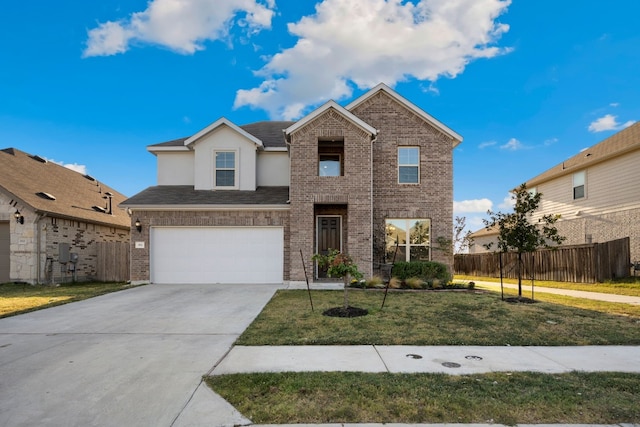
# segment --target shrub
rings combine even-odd
[[[384,283],[383,279],[379,276],[373,276],[371,277],[365,281],[365,287],[370,288],[379,288],[384,287]]]
[[[412,277],[405,279],[405,283],[408,288],[413,289],[420,289],[424,288],[424,284],[423,280],[417,277]]]
[[[436,278],[441,284],[445,284],[449,282],[451,278],[446,265],[437,262],[429,261],[412,261],[408,262],[396,262],[392,271],[393,276],[405,281],[409,278],[416,277],[421,279],[425,282],[432,283]]]

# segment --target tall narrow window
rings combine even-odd
[[[585,192],[585,171],[581,171],[573,174],[573,200],[584,198],[586,193]]]
[[[318,176],[344,176],[344,141],[332,139],[333,140],[318,140]]]
[[[419,160],[420,156],[419,147],[398,147],[398,183],[419,183]]]
[[[215,180],[214,187],[236,187],[236,153],[232,151],[217,151],[215,154]]]

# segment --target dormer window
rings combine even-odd
[[[237,155],[236,151],[215,151],[215,158],[214,187],[219,188],[237,188]]]

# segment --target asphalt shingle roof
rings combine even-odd
[[[127,213],[116,206],[127,198],[112,188],[90,177],[39,157],[34,156],[14,148],[0,149],[0,191],[4,192],[11,198],[27,205],[39,213],[44,213],[54,216],[125,228],[130,228],[130,219]],[[95,211],[92,206],[106,207],[109,200],[103,199],[108,191],[111,195],[112,214]],[[46,193],[54,196],[56,200],[51,200],[37,193]]]
[[[569,173],[575,172],[613,157],[635,150],[640,149],[640,121],[631,126],[605,139],[599,143],[583,151],[526,182],[529,188],[539,184]]]
[[[178,205],[286,205],[289,198],[289,187],[258,187],[255,191],[233,190],[195,190],[193,186],[178,185],[176,186],[152,186],[126,200],[121,206],[136,206],[155,205],[159,206]]]

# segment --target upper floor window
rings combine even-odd
[[[318,140],[318,176],[344,176],[344,171],[343,163],[344,155],[344,141],[332,139],[333,140]]]
[[[586,194],[585,189],[585,181],[586,183],[585,175],[585,171],[581,171],[573,174],[573,200],[584,198]]]
[[[236,187],[236,151],[215,151],[215,164],[214,187]]]
[[[419,183],[419,162],[420,154],[419,147],[398,147],[398,183]]]

